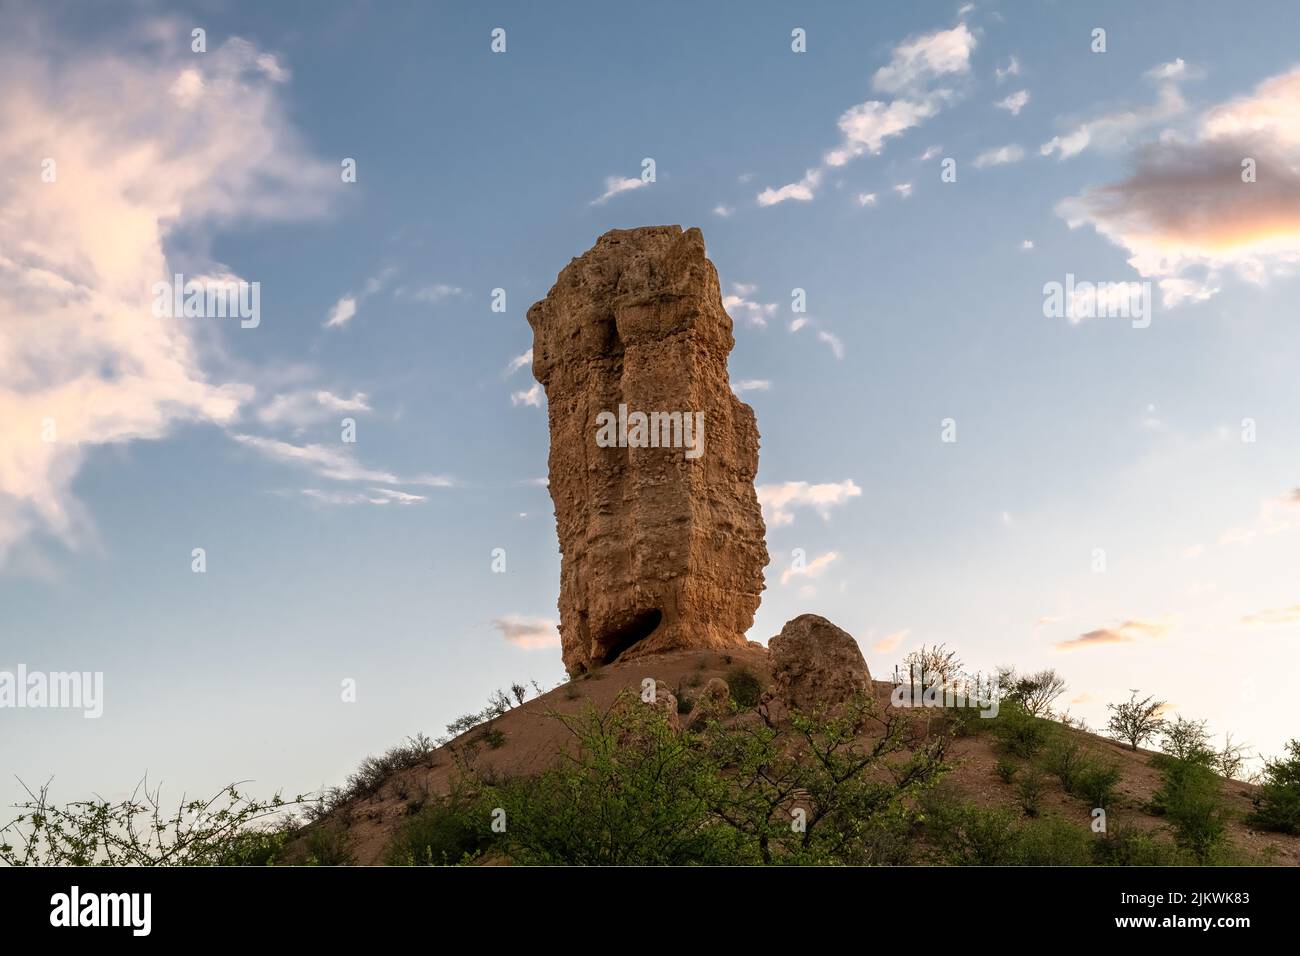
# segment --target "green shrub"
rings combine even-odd
[[[506,736],[504,732],[497,728],[493,728],[484,732],[482,736],[483,740],[489,748],[495,750],[503,746],[506,740]]]
[[[763,687],[758,677],[749,668],[739,665],[730,669],[725,676],[732,698],[741,709],[757,706],[763,691]]]
[[[998,717],[989,719],[995,735],[1004,749],[1015,756],[1027,759],[1034,757],[1042,748],[1048,739],[1051,724],[1046,720],[1029,715],[1020,704],[1014,701],[1003,701],[1000,705]]]
[[[1295,835],[1300,834],[1300,740],[1293,739],[1288,742],[1285,755],[1275,760],[1266,760],[1260,791],[1253,800],[1255,810],[1246,818],[1251,825],[1262,829]]]
[[[995,765],[995,773],[1003,783],[1009,784],[1012,783],[1018,769],[1018,765],[1011,761],[1005,758],[1000,758]]]
[[[1054,817],[1027,821],[1016,834],[1013,849],[1014,864],[1026,866],[1076,866],[1087,865],[1093,862],[1093,837],[1088,826]]]
[[[1114,789],[1120,778],[1120,768],[1116,762],[1106,762],[1090,757],[1076,775],[1075,784],[1070,793],[1087,801],[1091,808],[1105,808],[1111,804],[1114,794]]]
[[[304,841],[306,865],[327,867],[340,866],[350,866],[356,863],[350,837],[341,825],[333,821],[328,821],[311,826],[306,832]]]
[[[1104,835],[1094,840],[1092,844],[1094,861],[1097,865],[1110,866],[1168,866],[1185,864],[1191,861],[1172,844],[1134,827],[1112,828]]]
[[[1029,767],[1021,776],[1017,786],[1017,793],[1023,812],[1030,817],[1037,817],[1041,808],[1041,798],[1045,788],[1045,777],[1036,767]]]
[[[1174,830],[1176,843],[1189,851],[1200,864],[1213,862],[1224,849],[1228,812],[1222,801],[1219,778],[1207,766],[1195,760],[1180,760],[1164,754],[1156,754],[1151,763],[1161,772],[1162,786],[1152,795],[1151,812],[1165,816]]]
[[[478,794],[454,787],[452,793],[432,801],[404,823],[386,850],[385,861],[391,865],[455,865],[470,862],[482,854],[492,842],[490,814]]]

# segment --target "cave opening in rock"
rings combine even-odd
[[[651,609],[637,614],[627,623],[604,636],[599,645],[604,649],[600,661],[603,665],[612,663],[623,653],[652,634],[658,627],[662,620],[662,612],[657,609]]]

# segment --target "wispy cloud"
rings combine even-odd
[[[775,314],[778,307],[776,303],[762,303],[746,297],[752,295],[757,287],[735,283],[732,293],[723,297],[723,305],[730,315],[739,315],[747,324],[757,327],[765,327],[768,318]]]
[[[832,551],[821,555],[797,567],[793,566],[787,567],[781,575],[780,582],[784,586],[792,579],[797,577],[814,578],[818,577],[828,569],[839,557],[838,553]]]
[[[527,617],[515,614],[510,614],[491,621],[492,626],[499,631],[508,643],[526,650],[541,650],[561,646],[557,623],[550,619],[539,617]]]
[[[516,372],[525,367],[531,365],[533,358],[533,349],[531,348],[512,359],[508,365],[504,373],[506,377],[512,376]]]
[[[973,164],[977,168],[983,168],[1014,163],[1024,159],[1024,149],[1015,143],[1003,146],[988,150],[978,155]]]
[[[1028,90],[1023,89],[1014,93],[995,103],[996,107],[1006,110],[1016,117],[1019,113],[1030,100],[1030,95]]]
[[[825,520],[829,520],[831,510],[862,494],[861,489],[851,478],[841,482],[814,484],[798,481],[775,484],[759,485],[756,490],[757,496],[768,524],[775,527],[792,524],[794,520],[793,509],[805,507],[813,509]]]
[[[788,200],[809,201],[814,198],[825,169],[840,167],[863,155],[880,155],[888,142],[936,115],[956,94],[952,89],[935,84],[969,74],[971,54],[977,45],[976,37],[963,22],[948,30],[940,30],[904,41],[893,49],[889,63],[877,70],[871,82],[875,91],[895,97],[888,100],[873,99],[854,105],[842,113],[838,121],[841,142],[824,155],[821,165],[807,170],[802,179],[777,188],[768,187],[757,195],[759,206],[771,206]]]
[[[127,49],[108,54],[79,48],[72,57],[27,30],[6,31],[0,46],[0,314],[0,560],[31,531],[49,532],[73,547],[89,535],[93,522],[71,493],[82,464],[96,446],[162,438],[183,422],[231,423],[254,392],[248,383],[215,381],[205,366],[207,342],[217,343],[226,330],[202,319],[151,317],[152,285],[180,271],[188,277],[228,275],[231,270],[188,247],[174,253],[167,240],[180,231],[316,217],[325,211],[338,183],[337,168],[310,153],[288,117],[282,91],[288,72],[273,54],[235,37],[195,58],[156,23],[133,34]],[[41,181],[40,157],[55,158],[54,181]],[[46,419],[58,437],[44,438]],[[61,45],[69,37],[51,29]]]
[[[351,398],[345,398],[328,390],[318,389],[314,390],[302,390],[276,395],[271,401],[256,412],[256,417],[261,423],[270,427],[285,426],[301,429],[325,421],[338,414],[356,414],[372,411],[365,393],[355,392]]]
[[[1242,616],[1241,623],[1248,626],[1272,626],[1296,624],[1300,624],[1300,603],[1286,608],[1266,610]]]
[[[1056,643],[1056,648],[1063,650],[1072,650],[1086,647],[1133,643],[1143,639],[1161,637],[1170,630],[1169,626],[1161,623],[1131,619],[1115,627],[1103,628],[1084,633],[1075,638]]]
[[[874,653],[884,654],[893,652],[900,646],[910,632],[910,629],[902,629],[887,635],[879,641],[874,644],[872,649]]]
[[[321,504],[335,506],[349,506],[362,504],[377,505],[400,504],[412,504],[426,501],[428,497],[407,493],[396,489],[382,488],[373,488],[368,492],[336,491],[307,488],[300,491],[303,495]]]
[[[621,194],[638,189],[648,185],[647,181],[639,177],[626,177],[610,176],[605,179],[605,192],[591,202],[590,205],[603,205],[612,198]]]
[[[232,439],[271,460],[306,468],[327,479],[343,482],[359,482],[390,485],[420,485],[434,487],[451,487],[456,483],[449,477],[437,475],[422,475],[404,478],[387,471],[367,468],[340,447],[318,444],[299,445],[272,438],[241,433],[232,433]]]
[[[746,379],[737,381],[731,384],[731,388],[734,393],[738,395],[750,391],[769,391],[772,383],[768,380],[754,379]]]
[[[540,383],[534,383],[531,387],[526,390],[516,391],[511,394],[511,403],[515,406],[523,405],[536,407],[540,407],[545,396]]]

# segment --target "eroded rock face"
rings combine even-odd
[[[809,714],[819,707],[832,708],[853,698],[855,694],[871,695],[872,677],[856,640],[849,634],[819,615],[805,614],[791,620],[768,643],[773,679],[772,693],[790,708]]]
[[[758,606],[767,556],[761,512],[754,489],[759,442],[754,413],[730,391],[726,359],[734,344],[731,321],[723,308],[718,279],[699,230],[660,226],[607,232],[589,251],[564,268],[546,298],[530,307],[527,318],[534,334],[533,373],[546,390],[550,431],[549,486],[555,508],[562,561],[559,603],[563,661],[570,675],[610,661],[676,649],[740,647]]]

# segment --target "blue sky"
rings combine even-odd
[[[57,710],[0,710],[0,799],[53,774],[58,796],[124,793],[143,773],[194,792],[251,777],[262,791],[337,783],[360,757],[480,707],[492,689],[523,678],[551,686],[564,675],[546,622],[554,622],[560,562],[545,478],[547,418],[527,365],[527,308],[605,229],[664,223],[701,226],[737,328],[730,376],[756,410],[762,439],[759,480],[772,562],[751,638],[764,641],[798,613],[817,611],[856,635],[877,677],[919,643],[948,642],[973,665],[1057,666],[1069,680],[1071,711],[1102,725],[1106,705],[1137,687],[1270,753],[1296,732],[1289,697],[1300,672],[1300,387],[1294,265],[1300,258],[1300,64],[1294,6],[1260,2],[1249,17],[1209,4],[800,4],[541,4],[131,4],[103,7],[3,4],[0,193],[0,667],[104,672],[104,717]],[[235,276],[261,285],[261,324],[150,316],[149,283],[174,273]],[[1067,278],[1151,284],[1152,322],[1043,315],[1044,285]],[[1247,155],[1259,161],[1258,182],[1242,183],[1235,167]],[[47,418],[59,425],[56,442],[35,439]],[[492,549],[506,549],[507,573],[492,573]],[[356,420],[356,443],[340,441],[342,418]],[[191,572],[192,549],[206,550],[207,573]],[[793,550],[804,549],[810,570],[790,573]],[[806,30],[807,52],[791,51],[792,29]],[[489,50],[495,27],[506,29],[506,52]],[[807,313],[791,312],[793,289],[806,291]],[[193,28],[206,30],[206,53],[191,51]],[[357,681],[356,703],[339,699],[343,680]],[[339,176],[342,159],[356,159],[356,183]]]

